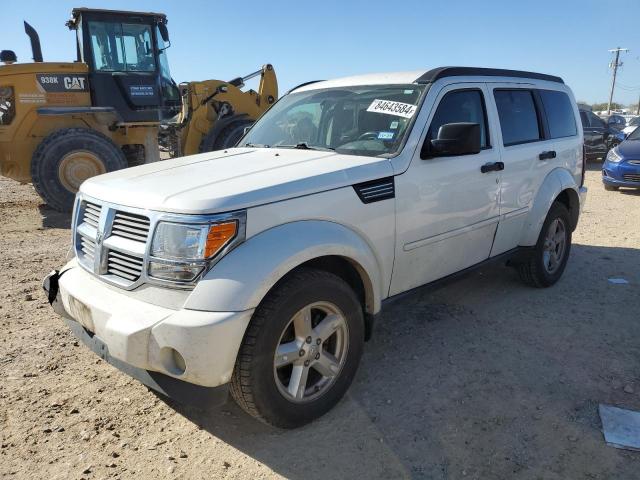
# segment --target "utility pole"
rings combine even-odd
[[[623,65],[623,63],[619,61],[619,56],[620,52],[628,52],[629,50],[625,48],[619,48],[608,50],[612,53],[615,53],[615,58],[613,62],[611,62],[609,66],[613,69],[613,74],[611,87],[608,105],[607,114],[610,115],[611,111],[611,103],[612,103],[615,84],[617,73],[617,69]]]

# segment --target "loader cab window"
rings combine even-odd
[[[151,25],[141,24],[131,24],[111,22],[88,21],[90,36],[95,71],[140,72],[152,72],[156,71]]]
[[[158,55],[160,75],[161,79],[161,87],[163,92],[163,96],[166,100],[173,101],[178,101],[180,98],[180,93],[178,88],[172,78],[170,71],[167,50],[170,44],[165,44],[159,29],[156,25],[156,35]]]

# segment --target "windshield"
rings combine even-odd
[[[640,140],[640,127],[637,127],[635,130],[628,135],[627,140]]]
[[[240,146],[295,148],[334,150],[340,153],[371,156],[392,155],[399,150],[406,135],[425,87],[420,85],[409,84],[405,85],[387,85],[332,88],[291,94],[282,98],[260,119],[240,142]]]
[[[631,126],[640,126],[640,115],[639,117],[635,117],[630,120],[628,125]]]
[[[156,67],[152,45],[151,26],[143,24],[132,24],[112,22],[89,21],[88,26],[90,34],[94,65],[97,71],[113,71],[126,72],[130,71],[149,72],[155,71]]]

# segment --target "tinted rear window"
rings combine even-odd
[[[551,138],[558,138],[572,136],[577,134],[575,119],[572,104],[567,94],[559,91],[545,90],[539,90],[546,115],[549,131]]]
[[[498,111],[504,146],[536,141],[540,139],[540,133],[534,99],[531,91],[527,90],[495,90],[494,95]]]

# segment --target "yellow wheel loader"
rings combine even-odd
[[[14,52],[3,50],[0,56],[0,123],[0,174],[24,183],[31,182],[48,205],[61,212],[70,210],[76,192],[83,181],[91,176],[127,167],[160,160],[159,143],[173,156],[194,154],[234,146],[247,127],[277,100],[277,81],[273,67],[267,64],[253,74],[228,81],[212,80],[175,84],[170,74],[167,52],[170,43],[165,14],[77,8],[66,25],[77,35],[77,60],[73,62],[44,62],[37,32],[25,22],[25,31],[30,38],[34,62],[17,64]],[[259,91],[241,91],[247,79],[260,76]]]

